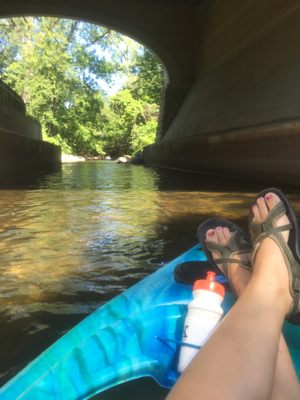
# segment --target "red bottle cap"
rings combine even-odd
[[[193,286],[193,291],[196,290],[205,290],[214,292],[224,298],[225,292],[224,286],[214,280],[215,279],[216,273],[212,271],[207,271],[207,274],[206,279],[199,280],[195,281],[194,285]]]

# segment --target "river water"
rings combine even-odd
[[[0,189],[0,344],[1,360],[0,377],[2,385],[43,350],[87,315],[110,299],[149,274],[197,242],[196,232],[199,222],[208,217],[216,215],[231,219],[245,227],[249,205],[253,196],[268,184],[252,184],[194,174],[100,161],[63,165],[62,170],[40,178],[34,178]],[[96,397],[101,400],[154,399],[164,399],[167,392],[148,379],[124,384]],[[300,211],[300,197],[295,190],[286,189],[297,211]]]

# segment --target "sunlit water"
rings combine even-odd
[[[0,319],[1,383],[5,382],[37,355],[83,318],[102,304],[196,243],[196,232],[199,222],[205,218],[216,215],[231,219],[246,226],[248,208],[255,193],[265,186],[165,170],[160,171],[140,166],[120,165],[110,162],[88,162],[63,166],[62,171],[37,179],[8,186],[0,190]],[[130,383],[97,396],[101,400],[123,399],[163,399],[167,392],[157,387],[155,383],[145,380]],[[289,190],[291,199],[299,210],[299,195]]]

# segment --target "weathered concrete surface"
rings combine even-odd
[[[21,97],[16,94],[7,84],[0,79],[0,128],[10,132],[25,136],[29,138],[38,140],[42,140],[42,136],[41,127],[38,121],[26,116],[26,107]]]
[[[7,107],[0,104],[0,127],[8,132],[16,133],[25,137],[37,140],[42,140],[42,134],[41,127],[38,121],[24,115],[16,110]]]
[[[218,38],[213,37],[210,41],[203,35],[210,45],[202,46],[203,56],[202,62],[198,61],[197,72],[199,76],[196,80],[176,118],[164,138],[168,140],[180,137],[199,135],[231,130],[300,117],[300,48],[299,44],[300,30],[300,3],[297,1],[298,7],[283,15],[279,20],[274,16],[273,24],[260,26],[258,22],[253,26],[251,11],[245,8],[242,14],[218,34]],[[248,34],[245,39],[242,35],[233,49],[232,38],[235,31],[235,43],[242,32],[242,23]],[[259,19],[259,12],[266,11],[257,6],[254,15]],[[216,63],[216,54],[220,55],[222,62]],[[277,0],[269,1],[275,7]],[[263,0],[259,4],[268,3]],[[251,5],[258,2],[252,0]]]
[[[300,142],[300,49],[298,40],[300,33],[300,1],[263,0],[243,2],[233,0],[229,2],[216,1],[206,2],[199,8],[196,22],[198,31],[195,59],[195,81],[184,102],[161,142],[145,150],[145,160],[150,165],[162,165],[205,172],[286,184],[300,185],[300,164],[298,155]]]
[[[61,155],[59,147],[46,142],[32,139],[0,129],[0,184],[14,178],[20,178],[30,174],[52,170],[60,165],[61,161]]]
[[[28,175],[55,169],[61,162],[61,155],[59,147],[53,145],[42,141],[41,127],[39,123],[31,118],[26,116],[26,108],[24,103],[20,97],[14,92],[2,81],[0,81],[0,184],[6,181]]]
[[[285,123],[271,124],[263,127],[251,128],[206,135],[189,136],[175,140],[166,140],[158,145],[149,146],[145,149],[144,156],[146,164],[180,169],[250,180],[258,181],[266,185],[275,184],[281,184],[299,186],[300,170],[300,159],[299,155],[300,143],[300,120]]]
[[[26,107],[24,102],[22,98],[14,91],[1,79],[0,80],[0,104],[9,108],[17,111],[25,115],[26,111]]]

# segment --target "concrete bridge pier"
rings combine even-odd
[[[161,141],[168,130],[183,104],[186,97],[190,89],[191,88],[185,87],[173,87],[168,83],[162,93],[161,99],[159,119],[158,129],[157,134],[157,142]]]

